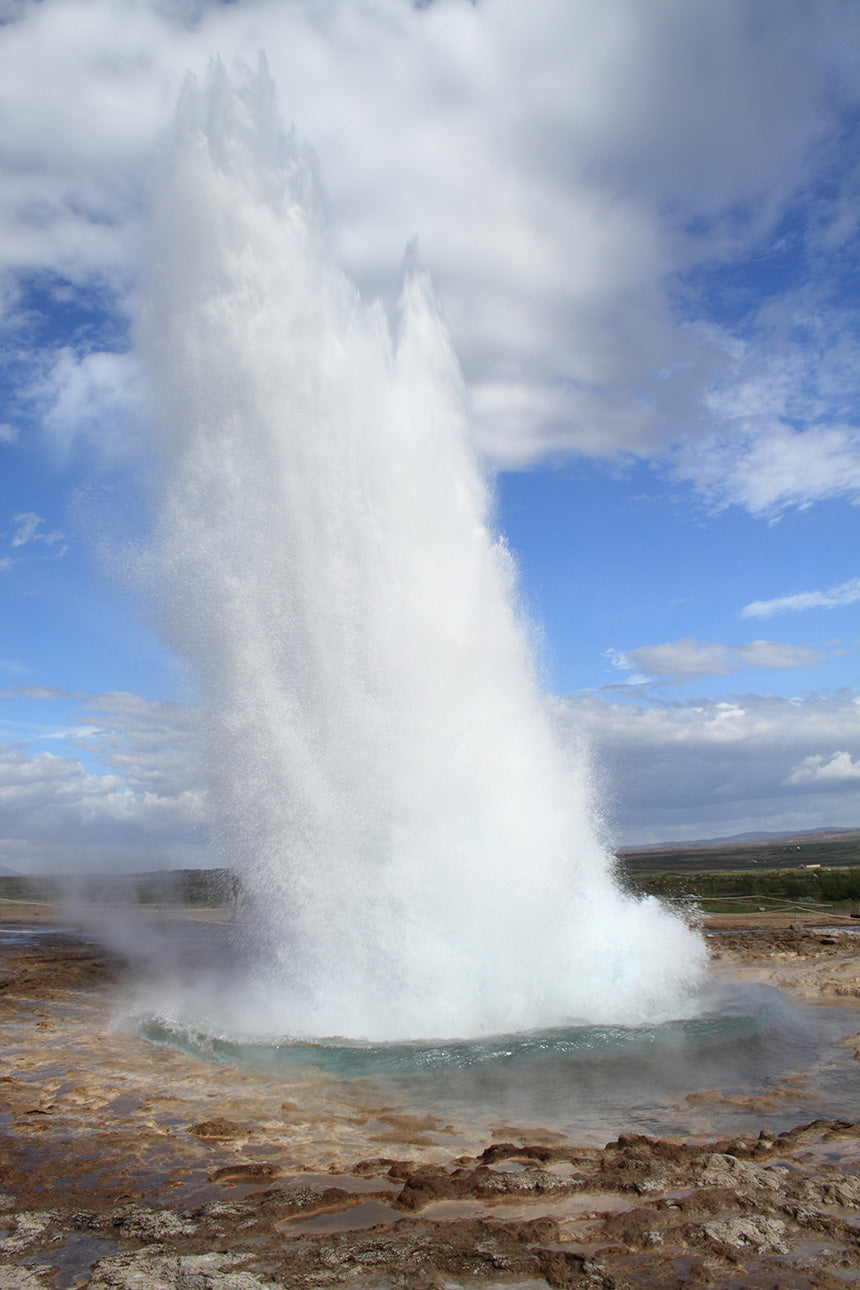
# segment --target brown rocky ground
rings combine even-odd
[[[793,922],[791,913],[783,915],[749,915],[744,920],[723,915],[710,919],[708,935],[716,963],[728,966],[733,977],[760,981],[778,988],[791,996],[814,1002],[841,1002],[856,1004],[860,996],[860,928],[857,923],[833,926],[824,930],[808,922]]]
[[[682,1139],[626,1134],[602,1146],[582,1146],[554,1132],[500,1123],[488,1136],[381,1100],[369,1083],[337,1081],[320,1073],[276,1077],[236,1072],[154,1046],[111,1026],[111,1003],[124,967],[97,944],[52,930],[34,941],[6,939],[0,954],[0,1290],[169,1290],[257,1290],[261,1287],[354,1287],[358,1290],[455,1290],[460,1287],[733,1287],[840,1288],[860,1281],[860,1125],[825,1118],[778,1133],[757,1130],[740,1138]],[[860,984],[851,936],[772,925],[713,934],[717,970],[749,975],[814,999],[858,1001]],[[6,930],[49,914],[6,909]],[[689,1101],[713,1100],[752,1097],[714,1089]],[[792,1093],[775,1089],[764,1095],[764,1102]]]

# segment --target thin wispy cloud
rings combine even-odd
[[[42,700],[60,700],[72,697],[68,692],[57,687],[38,685],[18,685],[4,691],[0,691],[0,698],[18,698]]]
[[[627,654],[611,647],[603,652],[603,656],[611,663],[612,667],[622,672],[631,673],[623,678],[623,684],[629,686],[637,686],[651,684],[652,677],[635,670],[635,665]]]
[[[740,618],[767,618],[781,613],[796,612],[812,609],[833,609],[860,602],[860,576],[822,590],[814,590],[794,593],[768,600],[753,601],[741,610]]]
[[[23,556],[32,556],[41,551],[39,558],[61,559],[69,552],[65,534],[57,530],[44,530],[45,518],[34,512],[22,512],[14,516],[12,534],[7,534],[8,548],[16,554],[0,556],[0,571],[7,571],[20,561]]]
[[[736,646],[723,643],[702,643],[691,637],[653,646],[644,646],[620,652],[613,650],[606,653],[615,668],[636,670],[635,677],[629,679],[628,684],[647,684],[656,680],[678,684],[710,675],[714,676],[727,675],[749,668],[779,670],[810,666],[821,661],[824,656],[820,650],[772,641],[758,640]]]
[[[15,675],[24,675],[31,672],[32,668],[19,660],[3,657],[0,660],[0,669]]]
[[[64,534],[58,531],[41,531],[41,527],[45,522],[43,517],[31,512],[15,515],[14,520],[16,527],[11,540],[11,547],[18,548],[32,542],[40,542],[49,547],[64,540]]]

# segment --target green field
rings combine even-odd
[[[238,886],[232,873],[226,869],[187,870],[183,869],[124,875],[88,875],[0,876],[0,900],[55,904],[70,900],[96,904],[118,904],[220,907],[229,903],[235,896]]]
[[[787,903],[811,909],[846,909],[860,904],[860,829],[783,837],[624,850],[618,853],[618,871],[626,888],[679,902],[692,901],[707,912],[728,912],[786,907]],[[55,903],[69,898],[89,903],[157,905],[224,906],[233,902],[241,886],[236,876],[226,869],[181,869],[125,875],[27,876],[0,876],[0,899],[28,902]]]
[[[618,852],[619,871],[627,888],[675,901],[692,901],[708,913],[725,913],[795,907],[813,912],[848,909],[860,903],[860,829],[785,837],[636,849]]]

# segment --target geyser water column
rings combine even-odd
[[[199,677],[211,784],[210,803],[222,862],[239,871],[249,896],[249,933],[256,938],[257,981],[242,1025],[297,1036],[407,1037],[468,1036],[589,1020],[636,1021],[684,1009],[704,971],[701,938],[657,903],[621,893],[590,821],[588,777],[554,740],[515,605],[512,560],[490,527],[488,486],[471,441],[460,372],[425,273],[406,273],[394,338],[379,302],[366,305],[330,255],[315,193],[312,158],[280,127],[266,71],[241,73],[234,85],[219,64],[203,88],[191,81],[184,91],[161,184],[150,289],[140,332],[158,421],[162,487],[157,545],[164,631]]]

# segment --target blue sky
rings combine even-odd
[[[152,0],[0,0],[0,586],[0,864],[14,869],[206,863],[206,797],[195,747],[195,682],[159,638],[138,550],[146,526],[151,457],[133,337],[147,261],[149,220],[165,138],[185,73],[204,74],[210,59],[268,61],[283,115],[314,148],[334,254],[367,296],[394,305],[405,247],[417,236],[467,381],[476,441],[494,478],[497,521],[519,563],[521,604],[532,621],[542,681],[560,725],[586,733],[603,785],[608,831],[618,844],[860,824],[860,568],[858,564],[860,305],[858,286],[860,15],[854,3],[653,0],[535,0],[337,3],[242,0],[230,5]]]

